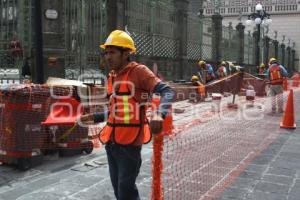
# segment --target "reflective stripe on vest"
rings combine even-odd
[[[124,108],[123,106],[124,116],[124,122],[125,124],[129,124],[130,122],[129,107],[128,96],[123,96],[123,102]]]

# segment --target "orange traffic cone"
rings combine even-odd
[[[284,115],[282,121],[280,125],[281,128],[295,129],[296,127],[294,115],[294,111],[293,96],[293,90],[290,90],[290,94],[289,94],[287,103]]]

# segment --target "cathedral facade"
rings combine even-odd
[[[255,6],[260,2],[266,12],[270,14],[270,18],[272,19],[272,23],[270,25],[266,26],[261,25],[262,29],[262,34],[267,35],[271,38],[279,41],[279,43],[292,47],[296,50],[298,55],[300,51],[300,1],[296,0],[263,0],[259,1],[255,0],[207,0],[202,3],[201,1],[204,16],[209,17],[215,13],[219,13],[224,17],[222,22],[224,26],[228,26],[230,22],[234,26],[241,22],[246,26],[246,30],[244,30],[253,32],[256,26],[254,25],[247,26],[245,21],[248,19],[248,15],[255,12]],[[299,58],[297,58],[296,63],[299,70]]]

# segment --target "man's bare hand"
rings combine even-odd
[[[161,133],[163,126],[163,119],[161,115],[156,113],[154,114],[153,115],[150,121],[150,130],[152,134],[157,134]]]
[[[93,115],[94,114],[85,114],[87,115],[83,115],[79,117],[76,121],[77,124],[81,123],[84,124],[90,124],[94,122]]]

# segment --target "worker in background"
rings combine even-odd
[[[235,65],[231,62],[229,62],[229,71],[230,75],[234,74],[240,71],[240,67]]]
[[[197,94],[195,98],[193,99],[192,100],[192,101],[197,102],[201,101],[205,99],[206,95],[205,85],[201,83],[198,77],[199,76],[193,75],[191,79],[193,86],[197,86],[196,93]]]
[[[260,67],[259,68],[259,75],[263,75],[266,74],[266,67],[264,63],[261,63]]]
[[[289,75],[288,74],[284,67],[278,63],[278,61],[274,58],[270,58],[269,63],[269,67],[266,73],[266,77],[270,84],[269,95],[272,96],[272,113],[275,113],[276,111],[276,101],[277,103],[278,112],[281,113],[283,112],[283,79],[287,77]]]
[[[205,61],[201,60],[198,63],[198,71],[197,73],[200,80],[202,84],[206,84],[214,80],[215,79],[215,75],[213,69],[213,68],[209,63],[208,65]]]
[[[226,63],[225,61],[222,61],[219,68],[218,69],[217,73],[219,78],[220,79],[221,79],[227,76]]]
[[[163,82],[146,66],[130,60],[130,55],[136,52],[134,41],[126,32],[119,30],[115,30],[110,34],[105,43],[99,46],[104,50],[104,57],[111,70],[113,70],[108,78],[107,91],[109,98],[110,105],[107,113],[96,113],[84,115],[79,119],[82,123],[95,122],[101,122],[107,118],[107,123],[100,133],[100,140],[105,145],[108,161],[110,176],[115,195],[117,200],[140,200],[139,193],[135,183],[142,163],[141,154],[142,145],[151,141],[151,134],[161,133],[164,117],[168,114],[174,94],[173,90]],[[161,98],[159,108],[157,112],[153,112],[149,127],[147,122],[145,102],[149,99],[145,97],[145,93],[149,95],[152,93],[159,94]]]

